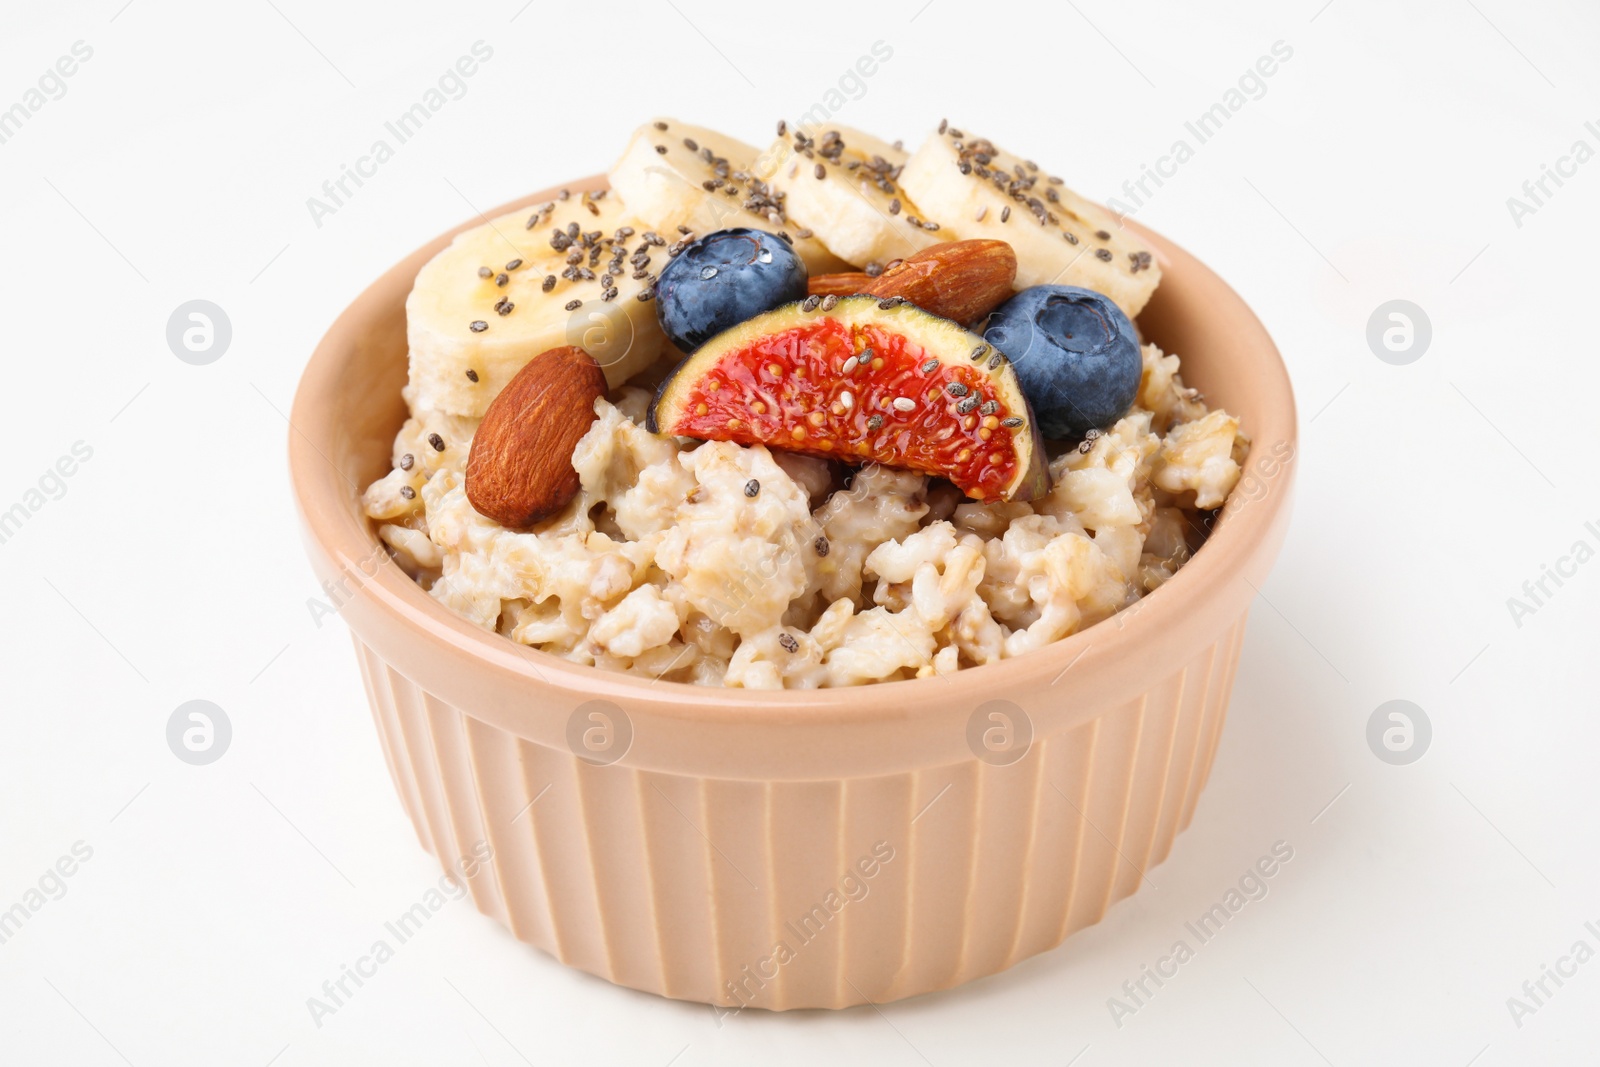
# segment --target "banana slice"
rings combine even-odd
[[[813,275],[849,269],[808,231],[789,219],[781,196],[774,195],[767,183],[752,174],[758,151],[749,145],[716,132],[665,118],[641,125],[608,176],[612,188],[628,205],[631,212],[666,236],[690,232],[698,236],[728,228],[743,227],[785,233]]]
[[[1159,283],[1160,271],[1152,252],[1107,210],[1077,195],[1034,164],[999,149],[989,140],[966,135],[956,128],[944,125],[914,152],[901,173],[901,184],[952,239],[996,238],[1012,244],[1019,263],[1017,288],[1053,283],[1083,286],[1106,294],[1132,318],[1143,307]]]
[[[952,239],[936,223],[927,221],[911,198],[897,183],[909,153],[861,131],[839,127],[827,130],[818,141],[798,128],[787,138],[783,133],[756,163],[756,174],[783,195],[783,203],[791,220],[813,232],[831,252],[857,266],[884,265],[909,256],[933,244]]]
[[[657,360],[663,341],[653,302],[653,283],[667,260],[667,240],[634,221],[616,194],[563,193],[560,199],[496,219],[463,233],[421,269],[406,303],[410,377],[406,395],[414,411],[427,409],[450,415],[481,417],[491,401],[532,357],[556,347],[576,345],[588,351],[601,366],[612,389]]]

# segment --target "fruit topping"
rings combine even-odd
[[[1023,290],[994,311],[983,328],[983,338],[1007,355],[1047,438],[1081,438],[1091,431],[1109,428],[1128,411],[1137,396],[1143,371],[1140,346],[1131,321],[1109,297],[1089,289],[1068,286],[1044,285]]]
[[[819,274],[848,269],[848,265],[831,252],[803,224],[788,217],[784,195],[753,173],[759,154],[756,148],[719,132],[663,118],[639,126],[609,175],[609,185],[639,219],[660,235],[704,234],[741,226],[786,233],[809,270]]]
[[[970,240],[938,244],[891,264],[859,292],[880,297],[900,296],[931,313],[965,325],[986,315],[1011,295],[1018,263],[1012,248],[1002,240]]]
[[[527,363],[491,403],[474,436],[465,474],[465,492],[475,510],[509,528],[525,528],[561,512],[578,492],[581,483],[571,461],[575,447],[596,418],[594,403],[606,390],[605,375],[593,358],[581,348],[568,346],[544,352]]]
[[[781,449],[859,464],[872,462],[944,477],[974,500],[1031,500],[1050,489],[1042,442],[1014,370],[1003,356],[976,334],[900,299],[854,296],[820,298],[814,295],[749,320],[709,340],[662,382],[646,424],[653,432]]]
[[[888,144],[866,133],[841,126],[830,126],[816,138],[803,127],[787,127],[753,164],[757,176],[768,181],[792,221],[812,233],[834,254],[854,264],[887,263],[949,238],[935,221],[928,219],[897,182],[908,155],[899,145]]]
[[[482,417],[491,401],[534,354],[569,344],[580,344],[599,362],[613,388],[654,364],[661,349],[661,332],[648,294],[668,257],[655,235],[610,192],[565,191],[548,201],[488,221],[461,233],[419,271],[405,307],[410,387],[418,407],[466,417]]]
[[[669,341],[682,350],[690,353],[713,336],[763,312],[807,295],[807,268],[787,242],[761,230],[741,229],[720,230],[692,242],[663,269],[656,290],[658,320]]]
[[[1103,207],[1080,196],[1035,163],[1005,151],[991,141],[946,124],[924,142],[905,164],[899,183],[942,228],[942,236],[951,239],[993,238],[1010,242],[1019,257],[1018,284],[1024,287],[1062,282],[1086,286],[1110,295],[1129,316],[1137,315],[1158,285],[1160,270],[1145,240]]]

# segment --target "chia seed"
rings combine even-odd
[[[744,495],[748,498],[756,498],[760,491],[760,482],[755,479],[751,479],[745,483],[743,489]]]

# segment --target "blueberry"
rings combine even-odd
[[[663,269],[656,285],[657,317],[668,339],[683,352],[692,352],[712,336],[764,312],[807,296],[807,269],[787,241],[764,231],[739,228],[713,232],[691,243]]]
[[[1025,289],[997,308],[986,322],[982,336],[1010,359],[1044,437],[1055,439],[1082,437],[1090,429],[1108,429],[1129,410],[1137,396],[1143,370],[1140,346],[1131,321],[1110,299],[1090,289],[1046,284]]]

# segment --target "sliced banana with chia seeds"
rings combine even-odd
[[[405,395],[415,411],[430,410],[450,415],[481,417],[490,402],[532,357],[567,344],[582,347],[600,364],[612,389],[655,362],[663,344],[653,301],[653,284],[668,258],[668,240],[635,221],[618,196],[602,193],[564,193],[558,199],[491,220],[462,234],[423,267],[406,302],[409,380]]]
[[[989,238],[1008,241],[1016,252],[1018,261],[1017,288],[1046,284],[1075,285],[1093,289],[1112,298],[1131,318],[1142,309],[1159,283],[1160,269],[1149,246],[1104,208],[1077,195],[1037,165],[998,148],[990,141],[942,124],[907,161],[899,182],[952,240]]]
[[[952,239],[937,223],[927,220],[909,194],[898,184],[900,173],[909,156],[904,149],[848,127],[831,127],[818,136],[780,123],[780,136],[756,162],[756,174],[781,194],[790,219],[813,232],[832,253],[859,267],[881,266],[907,257],[931,245]]]
[[[609,174],[610,187],[627,203],[631,212],[663,234],[690,232],[696,237],[731,228],[752,228],[786,235],[812,275],[847,270],[848,266],[785,212],[784,198],[753,173],[758,151],[747,144],[713,131],[662,117],[638,128]]]

